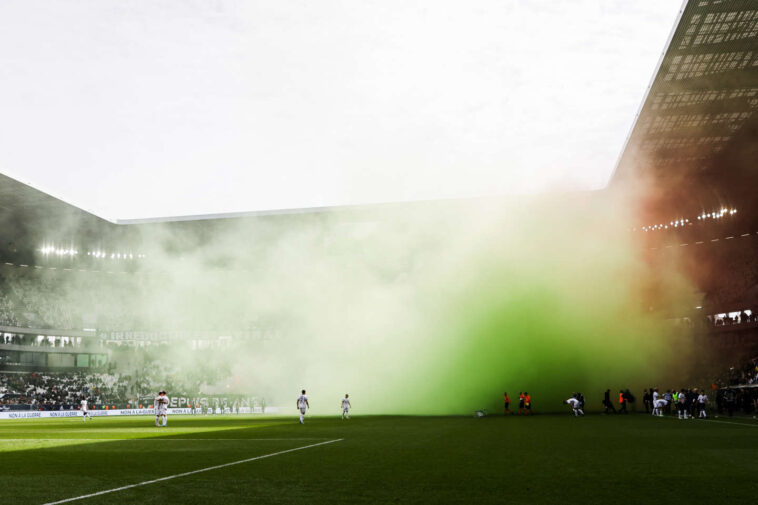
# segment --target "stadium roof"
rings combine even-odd
[[[758,6],[751,0],[700,0],[686,2],[682,7],[615,169],[612,183],[649,176],[659,181],[693,179],[706,175],[717,178],[727,175],[720,162],[756,144],[758,121],[755,111],[758,106]],[[81,210],[9,177],[0,175],[0,207],[5,215],[20,212],[44,215],[82,214]],[[208,219],[330,210],[334,207],[289,210],[259,211],[114,221],[124,224],[161,221]]]
[[[614,174],[613,182],[643,177],[675,183],[709,176],[729,177],[724,164],[718,162],[733,153],[756,145],[756,111],[758,107],[758,3],[753,0],[692,0],[686,4],[644,101]]]
[[[108,218],[140,218],[366,204],[597,188],[605,186],[680,2],[508,2],[484,0],[474,6],[451,0],[432,2],[341,2],[330,0],[313,4],[220,1],[211,3],[163,2],[144,4],[104,0],[65,2],[43,0],[44,8],[33,8],[24,2],[0,2],[0,171]]]
[[[0,174],[0,210],[3,218],[0,222],[6,222],[10,218],[23,216],[27,222],[39,222],[46,221],[52,218],[60,218],[65,220],[74,219],[80,220],[85,219],[105,225],[107,221],[55,197],[5,175]]]

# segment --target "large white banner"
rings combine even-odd
[[[12,411],[0,412],[0,420],[5,419],[28,419],[78,417],[82,416],[82,412],[78,410],[71,411]],[[126,416],[155,415],[155,409],[110,409],[108,410],[89,410],[90,416]],[[264,409],[257,408],[253,409],[249,408],[239,408],[239,414],[279,414],[279,407],[267,407]],[[192,409],[188,408],[169,408],[168,413],[173,415],[178,414],[182,414],[187,415],[192,414]],[[223,413],[234,415],[227,407]],[[222,414],[221,409],[216,409],[215,415]],[[199,408],[196,414],[200,414]]]
[[[78,410],[74,411],[14,411],[0,412],[0,419],[16,419],[39,418],[51,418],[78,417],[82,416],[82,412]],[[155,409],[114,409],[112,410],[90,410],[89,413],[92,417],[99,416],[124,416],[147,415],[155,415]],[[171,408],[167,410],[169,414],[192,414],[191,409],[185,408]]]

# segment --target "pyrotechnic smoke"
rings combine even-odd
[[[192,351],[187,342],[174,341],[160,361],[178,365],[180,370],[208,376],[204,388],[264,397],[267,404],[289,409],[302,388],[308,390],[314,414],[337,413],[340,398],[349,392],[356,413],[427,414],[466,414],[480,408],[499,411],[505,390],[515,400],[520,390],[530,392],[537,412],[556,411],[573,391],[584,392],[590,409],[599,408],[603,390],[630,389],[639,396],[643,387],[662,385],[686,362],[674,330],[660,308],[687,301],[693,289],[673,262],[665,267],[649,265],[640,235],[630,232],[639,195],[615,190],[503,200],[494,199],[383,206],[347,210],[202,222],[145,224],[124,229],[124,241],[149,255],[133,273],[79,273],[71,271],[29,271],[60,296],[98,316],[98,326],[122,324],[124,330],[205,330],[220,336],[255,328],[257,338],[235,342],[220,351]]]
[[[649,283],[668,286],[663,298],[686,296],[690,287],[676,272],[651,271],[630,228],[629,201],[619,194],[588,194],[517,200],[507,204],[493,201],[387,207],[352,212],[348,211],[292,218],[264,218],[232,222],[204,238],[189,240],[173,225],[145,227],[143,243],[164,244],[163,254],[153,250],[152,261],[163,269],[148,282],[147,294],[133,307],[171,325],[199,325],[223,332],[250,321],[267,320],[278,330],[274,337],[229,351],[226,360],[237,379],[236,389],[267,397],[267,404],[291,407],[301,388],[308,389],[314,414],[337,413],[339,399],[348,392],[358,413],[465,414],[478,408],[499,409],[504,390],[514,399],[520,390],[531,393],[536,411],[556,411],[573,391],[582,391],[596,409],[605,389],[631,388],[637,395],[675,371],[671,325],[648,309],[665,301],[649,299]]]

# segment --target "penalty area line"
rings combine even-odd
[[[272,457],[284,454],[307,449],[337,442],[344,440],[340,438],[317,443],[258,456],[232,462],[167,476],[111,489],[65,499],[46,503],[42,505],[55,505],[98,496],[147,485],[214,470],[227,467]]]

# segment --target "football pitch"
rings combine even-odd
[[[677,503],[683,500],[701,503],[753,503],[758,493],[758,422],[751,419],[680,420],[639,415],[621,416],[590,415],[577,419],[565,414],[527,417],[356,417],[344,422],[337,418],[311,418],[302,426],[295,418],[239,416],[206,417],[170,416],[168,428],[154,428],[152,417],[99,418],[85,423],[79,418],[0,421],[0,503],[34,505],[58,503],[88,504],[103,503],[133,504],[376,503]]]

